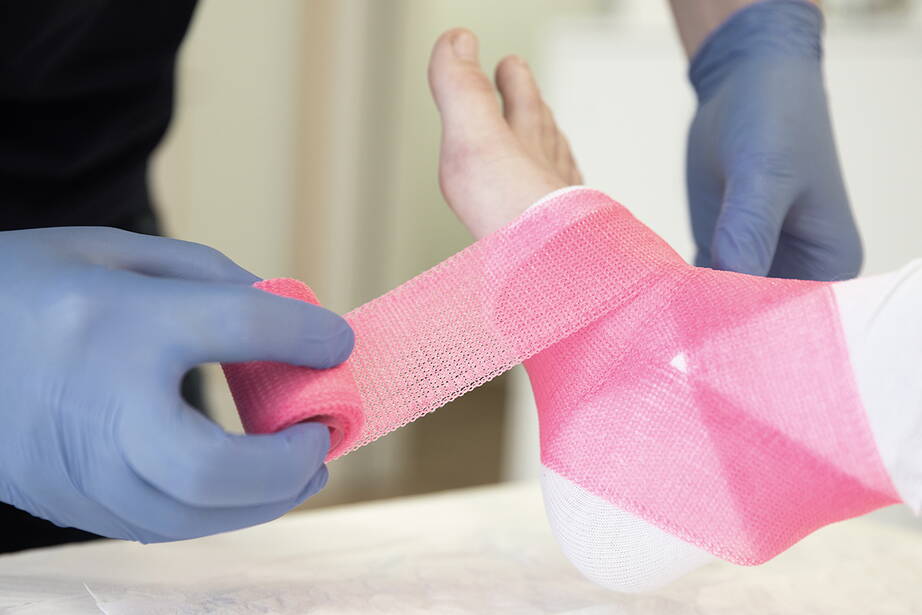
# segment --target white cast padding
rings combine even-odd
[[[619,592],[645,592],[661,587],[714,559],[712,555],[693,545],[671,535],[639,518],[618,508],[546,467],[542,467],[541,479],[547,516],[552,530],[566,556],[587,578],[600,585]]]
[[[833,286],[839,306],[844,331],[857,383],[882,460],[900,497],[918,514],[922,508],[922,260],[915,260],[895,272],[847,281]]]

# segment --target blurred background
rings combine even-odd
[[[343,313],[395,286],[467,245],[472,240],[443,203],[437,184],[438,118],[427,89],[426,66],[431,45],[442,31],[454,26],[468,26],[480,36],[483,66],[488,70],[506,53],[522,54],[535,67],[546,97],[571,142],[588,183],[616,197],[689,259],[693,255],[684,192],[684,138],[694,106],[685,64],[665,0],[276,0],[268,4],[237,0],[203,0],[180,58],[177,114],[155,162],[155,194],[171,235],[215,246],[262,277],[293,276],[309,282],[326,306]],[[922,0],[824,0],[828,17],[827,80],[846,179],[867,247],[866,274],[889,270],[922,255],[922,195]],[[312,507],[525,478],[537,473],[537,428],[526,377],[518,369],[384,439],[331,464],[330,486],[307,504]],[[219,369],[210,366],[207,375],[211,412],[229,430],[241,429]]]

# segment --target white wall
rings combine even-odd
[[[172,128],[156,160],[155,189],[170,232],[179,237],[214,245],[259,275],[277,276],[293,273],[290,221],[296,198],[297,150],[298,97],[300,56],[299,28],[304,4],[299,0],[274,0],[271,10],[255,10],[247,0],[202,1],[183,48],[179,64],[177,106]]]

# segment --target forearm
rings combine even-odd
[[[719,26],[731,15],[744,7],[762,0],[669,0],[682,44],[688,57],[692,57],[706,37]],[[821,0],[807,0],[819,5]]]

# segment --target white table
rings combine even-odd
[[[763,567],[742,568],[722,563],[711,564],[652,596],[616,595],[584,581],[559,552],[547,528],[538,487],[530,483],[497,486],[296,513],[264,526],[194,541],[148,546],[118,541],[52,548],[0,557],[0,612],[18,615],[56,613],[229,613],[447,613],[697,614],[751,614],[832,613],[837,615],[922,613],[922,532],[872,519],[858,519],[823,529]]]

